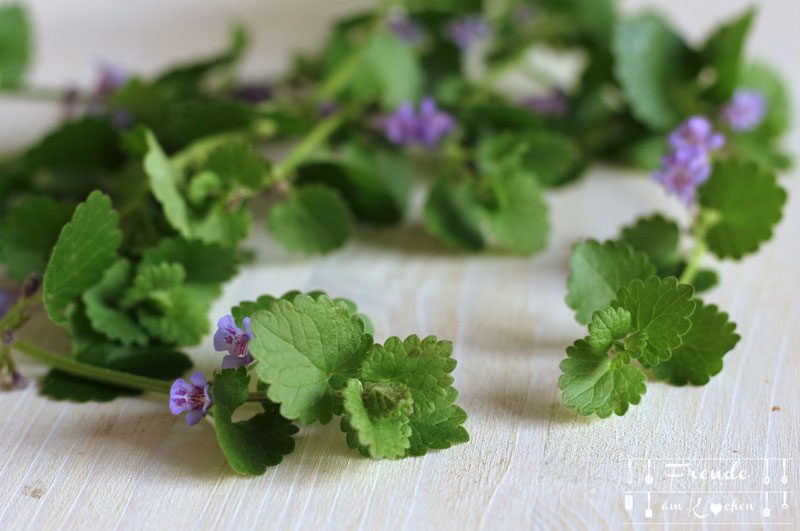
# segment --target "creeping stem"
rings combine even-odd
[[[23,341],[17,340],[10,346],[15,350],[29,357],[37,360],[55,368],[76,376],[103,383],[148,392],[160,394],[169,394],[172,382],[133,374],[83,363],[78,361],[71,357],[55,354]],[[253,392],[248,395],[247,401],[266,401],[267,397],[265,392]]]

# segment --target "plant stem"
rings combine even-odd
[[[707,246],[703,238],[698,238],[694,248],[692,250],[687,265],[679,277],[679,283],[692,284],[697,273],[701,262],[707,250]]]
[[[290,153],[279,163],[273,169],[275,180],[288,180],[293,170],[303,162],[314,150],[334,133],[350,114],[350,110],[345,109],[341,109],[318,123],[302,141],[294,147]]]
[[[169,394],[172,382],[141,376],[96,366],[80,362],[72,358],[52,353],[26,342],[18,340],[12,344],[12,348],[27,356],[42,362],[50,366],[73,375],[99,382],[137,390],[152,392],[162,394]]]
[[[11,346],[15,350],[55,368],[76,376],[103,383],[143,391],[168,395],[173,382],[133,374],[83,363],[69,357],[48,352],[36,346],[17,339]],[[266,393],[261,391],[249,393],[247,402],[258,402],[268,400]]]
[[[0,90],[0,97],[43,102],[56,103],[62,102],[70,91],[68,89],[60,88],[28,87],[21,87],[12,89],[4,89]],[[89,97],[75,92],[75,101],[88,101]]]

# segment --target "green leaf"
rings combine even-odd
[[[692,324],[691,329],[682,338],[682,345],[674,350],[671,358],[653,367],[653,371],[658,378],[665,379],[676,385],[684,385],[688,383],[695,385],[704,385],[723,369],[722,357],[735,347],[741,336],[735,333],[736,323],[729,322],[727,313],[720,312],[715,305],[708,305],[695,298],[697,307],[691,318]]]
[[[375,345],[371,348],[362,366],[360,377],[367,387],[374,385],[388,385],[409,389],[413,403],[413,410],[408,419],[412,431],[409,455],[424,455],[428,449],[439,449],[448,448],[453,444],[467,441],[469,437],[462,425],[466,420],[466,414],[457,406],[453,405],[457,395],[451,374],[457,363],[452,357],[452,343],[448,341],[438,341],[434,335],[421,340],[413,334],[403,341],[395,337],[388,339],[383,346]]]
[[[26,167],[33,169],[43,169],[67,174],[71,180],[82,180],[86,178],[81,173],[91,173],[101,169],[116,169],[125,158],[120,146],[119,135],[108,119],[102,117],[84,116],[61,125],[47,134],[25,153],[24,160]]]
[[[43,288],[45,306],[52,320],[60,324],[67,322],[62,312],[74,299],[101,279],[103,274],[116,260],[116,252],[122,241],[122,234],[118,227],[119,215],[113,210],[110,198],[101,192],[95,191],[82,203],[77,206],[69,223],[62,229],[45,272]]]
[[[411,445],[408,452],[409,456],[418,456],[425,455],[429,449],[448,449],[454,444],[469,442],[469,434],[463,426],[467,419],[467,414],[461,407],[452,404],[457,394],[453,388],[446,402],[449,406],[440,405],[433,413],[410,419],[409,424],[412,430],[412,434],[410,439]]]
[[[191,359],[183,353],[168,348],[155,346],[143,347],[125,347],[107,343],[99,343],[77,353],[75,357],[77,361],[143,376],[169,381],[181,376],[192,367]],[[129,396],[139,394],[139,392],[124,388],[105,384],[78,377],[60,370],[52,369],[42,382],[42,394],[57,400],[71,400],[79,402],[97,401],[104,402],[112,400],[120,396]]]
[[[253,125],[257,116],[255,109],[245,103],[229,100],[197,100],[193,101],[184,101],[174,106],[169,125],[162,134],[169,141],[164,144],[183,147],[201,138],[229,131],[238,131],[247,132]]]
[[[476,199],[474,187],[470,181],[464,180],[456,182],[451,178],[446,176],[441,176],[432,185],[427,198],[424,209],[425,224],[428,230],[444,242],[452,246],[472,251],[478,251],[484,247],[484,241],[480,230],[481,214],[480,207]]]
[[[483,174],[494,174],[518,168],[535,175],[542,186],[556,186],[568,179],[580,161],[580,154],[577,147],[572,140],[561,134],[542,130],[525,133],[504,133],[483,137],[479,143],[476,154],[478,164]]]
[[[589,336],[585,339],[594,350],[603,353],[607,352],[613,341],[620,339],[625,337],[631,329],[631,313],[623,308],[608,308],[604,310],[597,310],[592,316],[592,322],[588,324]]]
[[[754,163],[737,160],[728,160],[715,163],[711,177],[699,189],[699,203],[710,215],[711,220],[705,236],[709,249],[720,258],[740,259],[745,255],[756,251],[761,244],[772,238],[772,229],[781,218],[783,206],[786,200],[786,192],[778,185],[774,171]]]
[[[349,86],[357,98],[363,100],[378,100],[385,109],[393,109],[405,102],[418,100],[422,86],[422,75],[419,63],[411,46],[389,31],[379,31],[374,34],[364,50],[357,73]]]
[[[639,359],[646,365],[655,365],[662,361],[669,359],[673,351],[681,345],[681,337],[688,332],[692,325],[690,318],[695,308],[695,303],[692,299],[694,291],[690,285],[678,283],[677,279],[673,277],[661,278],[654,276],[644,281],[637,279],[632,281],[628,287],[620,288],[611,306],[615,308],[623,308],[631,313],[631,325],[633,330],[645,335],[647,343]]]
[[[788,91],[779,73],[766,63],[754,62],[742,70],[739,82],[739,87],[760,91],[765,97],[768,103],[766,116],[760,125],[752,131],[743,134],[742,136],[771,139],[781,136],[788,128],[792,114]]]
[[[9,4],[0,7],[0,87],[5,89],[19,87],[23,82],[24,76],[29,66],[32,53],[31,47],[32,38],[30,25],[27,14],[23,6],[18,4]]]
[[[269,213],[269,228],[277,240],[291,250],[299,250],[306,253],[324,253],[342,246],[351,235],[353,222],[351,212],[339,193],[324,185],[308,185],[291,192],[287,201],[273,206]]]
[[[628,285],[633,279],[646,279],[655,273],[655,269],[644,254],[635,252],[628,244],[610,241],[601,244],[593,239],[574,245],[569,261],[571,273],[567,280],[568,294],[566,298],[567,305],[576,311],[576,320],[582,324],[589,324],[593,312],[607,307],[614,298],[619,288]]]
[[[489,181],[493,197],[492,206],[485,211],[490,230],[500,246],[524,254],[531,254],[541,250],[546,246],[549,229],[547,205],[534,176],[518,172],[509,174],[493,176]]]
[[[234,411],[247,401],[250,378],[245,368],[223,370],[216,374],[212,390],[214,402],[214,423],[217,433],[218,441],[232,469],[240,474],[263,475],[268,466],[274,466],[280,463],[283,457],[294,450],[295,442],[292,436],[299,430],[291,422],[281,416],[276,405],[269,402],[261,402],[262,411],[246,421],[232,422]]]
[[[716,103],[724,103],[731,97],[739,79],[744,45],[756,11],[750,7],[741,15],[717,28],[703,46],[701,53],[706,64],[714,68],[716,75],[715,83],[710,87],[710,94]]]
[[[341,156],[320,158],[298,167],[297,183],[302,186],[313,183],[325,184],[339,191],[350,206],[356,216],[367,221],[380,224],[391,224],[399,222],[403,217],[413,181],[413,169],[407,158],[398,153],[356,143],[349,143]]]
[[[655,265],[660,276],[674,275],[681,260],[681,256],[678,248],[680,233],[677,223],[658,214],[645,218],[640,218],[633,224],[623,228],[620,236],[620,240],[630,245],[635,251],[645,253],[653,265]]]
[[[192,283],[218,283],[227,281],[234,277],[238,271],[239,257],[235,249],[214,243],[206,243],[196,240],[188,240],[176,237],[162,239],[157,246],[147,250],[142,257],[141,265],[155,265],[164,262],[178,263],[184,267],[186,281]]]
[[[715,286],[719,282],[718,274],[712,270],[704,269],[698,271],[695,276],[692,283],[696,294],[709,290]]]
[[[190,219],[192,234],[198,239],[208,244],[216,243],[225,246],[234,246],[240,241],[247,237],[252,221],[250,210],[242,206],[230,210],[224,202],[218,202],[199,219],[195,218]]]
[[[143,160],[143,167],[148,176],[151,190],[153,194],[162,207],[165,216],[170,225],[184,237],[188,239],[192,236],[188,207],[184,198],[179,190],[179,186],[183,180],[181,173],[173,165],[162,149],[152,132],[146,131],[146,140],[148,151]]]
[[[567,358],[561,362],[560,367],[563,374],[559,377],[558,386],[563,392],[562,401],[566,407],[577,410],[580,415],[596,414],[604,419],[614,413],[621,416],[627,412],[630,404],[636,405],[640,403],[641,397],[646,391],[645,376],[638,368],[627,364],[616,366],[605,352],[596,352],[586,340],[577,340],[573,345],[567,348]]]
[[[84,292],[83,297],[87,317],[91,323],[93,329],[103,334],[110,339],[119,341],[124,345],[138,344],[143,345],[147,343],[149,338],[145,332],[127,312],[118,306],[123,294],[131,281],[132,265],[127,259],[120,259],[107,269],[99,282]]]
[[[315,299],[306,295],[298,295],[293,302],[278,299],[268,311],[257,312],[251,319],[251,329],[255,337],[249,344],[250,353],[258,361],[255,370],[260,380],[270,385],[267,394],[271,400],[281,404],[281,414],[290,419],[299,419],[301,423],[307,425],[317,421],[327,424],[333,415],[342,413],[342,401],[333,384],[344,383],[344,379],[355,376],[372,342],[372,336],[365,334],[363,321],[351,315],[345,305],[336,303],[325,295]]]
[[[245,317],[250,317],[260,310],[270,310],[274,302],[277,298],[270,295],[262,295],[255,301],[243,301],[232,308],[231,313],[238,326],[242,327],[242,322]],[[372,335],[374,332],[374,325],[371,320],[367,315],[359,313],[357,305],[351,300],[344,298],[333,298],[333,301],[338,304],[343,304],[348,310],[350,316],[355,316],[364,323],[365,333]],[[302,292],[294,290],[283,294],[280,299],[287,300],[292,303]],[[316,300],[323,296],[328,297],[325,292],[317,290],[306,294]]]
[[[398,413],[387,415],[374,414],[369,411],[362,396],[363,390],[360,382],[356,379],[350,379],[342,391],[346,421],[343,426],[347,432],[353,432],[358,444],[366,449],[371,457],[394,459],[403,457],[410,446],[411,430],[408,417],[404,414]]]
[[[249,145],[239,141],[232,141],[221,145],[210,154],[205,164],[206,169],[210,170],[226,181],[235,183],[252,190],[257,190],[263,186],[269,176],[269,166],[266,160],[255,153]]]
[[[680,122],[683,116],[678,97],[684,85],[696,71],[691,52],[685,42],[658,16],[650,14],[624,20],[616,26],[612,47],[615,60],[615,72],[634,116],[648,126],[657,130],[668,130]]]
[[[453,347],[450,341],[438,341],[434,335],[421,340],[414,334],[403,341],[396,337],[389,338],[384,345],[373,345],[363,363],[360,374],[361,381],[372,384],[397,384],[409,388],[414,402],[414,418],[431,413],[447,398],[448,390],[454,381],[450,373],[456,368],[456,360],[451,357]]]
[[[0,223],[0,259],[5,267],[6,274],[21,284],[29,274],[36,272],[40,274],[44,272],[51,252],[65,223],[69,221],[73,208],[70,204],[59,202],[48,196],[25,196],[10,207]]]
[[[138,269],[132,286],[125,292],[121,302],[124,307],[136,307],[137,321],[152,335],[166,343],[189,346],[199,343],[208,330],[210,325],[207,316],[210,301],[207,290],[195,288],[185,284],[186,274],[184,267],[177,263],[162,263],[150,265],[141,265]]]

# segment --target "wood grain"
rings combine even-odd
[[[391,231],[361,229],[355,241],[336,254],[313,260],[285,253],[259,228],[248,243],[259,252],[258,260],[228,286],[213,310],[216,317],[240,300],[291,289],[320,289],[353,299],[374,319],[380,341],[389,335],[434,334],[456,342],[458,403],[469,413],[470,443],[401,462],[367,460],[347,449],[337,423],[301,430],[296,451],[260,478],[244,478],[231,472],[217,446],[211,424],[191,427],[170,415],[162,396],[84,405],[47,401],[34,389],[0,393],[0,529],[157,529],[199,525],[205,528],[348,529],[644,528],[640,507],[644,495],[636,494],[636,512],[624,510],[624,492],[665,486],[663,461],[656,461],[654,486],[644,487],[647,459],[736,460],[761,474],[765,458],[799,459],[800,423],[800,309],[798,171],[782,179],[791,196],[776,236],[757,256],[720,266],[723,283],[705,298],[729,311],[744,339],[725,357],[725,369],[705,387],[675,387],[652,381],[642,402],[621,419],[582,418],[561,406],[556,382],[565,346],[584,332],[563,302],[570,244],[586,237],[607,238],[636,216],[656,210],[686,218],[680,207],[642,175],[598,167],[580,184],[550,194],[554,226],[550,249],[535,258],[451,253],[430,240],[414,222]],[[800,76],[797,66],[799,4],[791,0],[763,2],[752,45],[759,54],[777,63],[791,82],[796,102]],[[196,16],[206,21],[249,10],[268,10],[274,18],[253,23],[264,30],[298,23],[298,13],[312,13],[313,27],[322,28],[330,14],[366,1],[313,11],[311,1],[293,3],[263,2],[267,7],[240,1],[225,9],[203,2]],[[800,527],[797,461],[789,461],[785,488],[773,475],[772,488],[790,490],[787,510],[774,505],[769,519],[756,512],[719,514],[698,522],[781,528]],[[745,2],[659,2],[695,37]],[[28,107],[15,106],[1,123],[24,123],[31,137],[53,117],[45,112],[31,123],[21,118]],[[208,340],[193,352],[201,369],[211,370],[219,360]],[[146,35],[165,45],[171,42],[201,43],[200,37],[178,27],[171,36]],[[698,491],[731,489],[731,483],[698,480],[677,486]],[[58,10],[53,4],[31,3],[46,30]],[[58,344],[57,334],[40,322],[27,331],[46,343]],[[160,8],[119,4],[108,13],[136,11],[136,21]],[[666,516],[658,507],[654,521],[688,522],[689,508]],[[59,53],[51,34],[41,54],[49,65]],[[735,483],[740,489],[764,488],[760,477]],[[64,79],[64,72],[36,71],[39,78]],[[43,368],[23,362],[26,375],[43,375]],[[182,11],[173,5],[163,10],[176,21]],[[273,61],[284,49],[258,50]],[[632,460],[634,484],[627,484],[628,459]],[[654,2],[624,2],[629,9]],[[790,145],[797,147],[798,133],[794,129]],[[769,461],[772,475],[781,461]],[[793,526],[774,526],[769,522],[791,522]],[[95,50],[87,40],[84,55]],[[705,499],[725,501],[719,493]]]

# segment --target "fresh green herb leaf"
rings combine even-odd
[[[710,213],[711,221],[705,235],[705,239],[710,250],[720,258],[740,259],[745,255],[756,251],[762,243],[770,239],[772,235],[772,229],[781,218],[783,206],[786,200],[786,192],[778,185],[774,172],[755,163],[736,160],[718,161],[714,166],[711,177],[699,188],[699,203],[704,210]]]
[[[364,447],[371,457],[394,459],[403,457],[410,445],[410,438],[412,433],[407,416],[397,411],[392,414],[384,415],[369,410],[362,395],[368,392],[362,388],[361,383],[356,379],[350,379],[342,391],[345,415],[343,425],[345,431],[354,433],[352,438],[356,440],[359,446]]]
[[[325,185],[308,185],[291,192],[287,201],[276,205],[269,211],[269,228],[275,237],[289,249],[310,253],[327,252],[342,246],[350,236],[353,222],[351,212],[339,193]]]
[[[603,310],[597,310],[592,316],[592,322],[588,324],[589,335],[586,340],[595,351],[602,352],[607,352],[613,341],[624,338],[631,330],[631,313],[623,308],[612,308],[614,307]]]
[[[778,73],[770,65],[760,62],[753,62],[742,70],[738,86],[753,90],[757,90],[763,94],[768,103],[766,116],[760,125],[750,132],[741,136],[771,139],[775,139],[784,133],[789,125],[792,114],[793,115],[786,86]]]
[[[178,263],[184,268],[186,281],[192,283],[218,283],[227,281],[234,277],[237,272],[239,260],[236,250],[218,244],[180,238],[163,238],[157,246],[147,250],[142,257],[141,265],[155,265],[164,262]]]
[[[69,203],[59,202],[48,196],[25,196],[10,207],[0,223],[0,260],[4,263],[6,274],[21,284],[29,274],[36,272],[40,274],[44,272],[51,252],[65,223],[69,220],[74,208]]]
[[[269,175],[269,165],[266,160],[256,154],[249,145],[239,141],[233,141],[221,145],[210,154],[205,164],[206,169],[210,170],[224,180],[235,183],[252,190],[258,190],[265,184]]]
[[[294,450],[295,442],[292,436],[299,430],[292,423],[281,416],[276,405],[269,402],[260,402],[263,411],[244,421],[233,422],[232,418],[235,411],[247,401],[250,378],[245,368],[223,370],[215,375],[212,391],[214,403],[214,422],[220,446],[233,470],[242,474],[260,475],[265,473],[268,466],[274,466],[280,463],[283,457]]]
[[[630,404],[636,405],[640,403],[641,397],[646,391],[645,376],[638,368],[628,364],[614,364],[605,351],[598,352],[585,340],[577,340],[573,345],[567,348],[567,358],[561,362],[560,367],[563,373],[559,378],[558,387],[563,391],[562,402],[566,407],[577,410],[579,414],[585,416],[594,414],[604,419],[614,413],[621,416],[627,412]]]
[[[87,317],[91,323],[93,329],[103,334],[111,340],[116,340],[125,345],[139,344],[144,346],[150,338],[125,309],[119,307],[119,303],[131,280],[132,267],[130,262],[126,259],[120,259],[107,269],[99,282],[84,292],[82,299],[85,305]]]
[[[316,422],[326,423],[342,412],[342,401],[336,390],[347,379],[355,376],[372,343],[372,336],[364,333],[364,324],[360,319],[351,316],[346,306],[335,302],[325,295],[315,299],[306,295],[298,295],[293,302],[285,300],[275,301],[269,311],[259,311],[251,317],[251,329],[255,337],[249,344],[250,353],[259,363],[254,367],[259,379],[269,385],[268,395],[271,400],[281,404],[281,414],[290,419],[297,419],[306,425]]]
[[[636,252],[628,245],[624,243],[609,241],[602,244],[593,239],[574,245],[570,259],[570,267],[571,273],[567,280],[568,292],[566,299],[567,305],[576,311],[576,320],[582,324],[589,324],[593,312],[607,307],[614,298],[619,288],[626,286],[634,279],[646,279],[655,273],[655,269],[644,254]]]
[[[658,378],[665,379],[676,385],[684,385],[688,383],[695,385],[705,385],[715,375],[722,370],[722,359],[725,354],[734,348],[741,337],[735,333],[736,324],[729,321],[726,313],[720,312],[715,305],[706,304],[696,299],[697,307],[691,318],[692,327],[682,338],[682,344],[673,351],[671,358],[653,367],[653,371]]]
[[[192,234],[190,223],[188,207],[180,191],[179,187],[183,180],[181,173],[172,163],[162,149],[152,132],[147,131],[145,136],[148,149],[143,161],[143,167],[148,176],[151,190],[153,194],[163,208],[164,214],[169,224],[185,238],[191,238]]]
[[[351,90],[358,99],[366,101],[377,100],[387,109],[391,110],[408,101],[416,101],[419,97],[422,85],[422,77],[417,58],[409,45],[389,31],[378,31],[371,38],[364,49],[357,74],[351,83]]]
[[[492,205],[485,210],[491,232],[501,247],[525,254],[532,254],[544,248],[546,244],[549,230],[548,209],[539,186],[533,175],[517,172],[510,174],[493,176],[489,181],[492,195]]]
[[[14,88],[22,85],[25,73],[28,69],[32,52],[30,22],[22,5],[14,4],[0,6],[0,88]]]
[[[613,51],[616,62],[615,71],[634,116],[655,130],[667,130],[676,125],[684,117],[678,97],[685,83],[696,73],[692,53],[684,41],[658,16],[650,14],[624,20],[617,25],[613,40]]]
[[[472,251],[478,251],[484,247],[484,240],[480,230],[481,214],[480,207],[476,199],[473,183],[465,180],[458,182],[447,176],[443,176],[438,178],[431,188],[424,209],[425,224],[428,230],[447,244]]]
[[[612,304],[612,308],[623,308],[630,313],[632,330],[644,334],[647,342],[639,358],[644,365],[655,365],[670,358],[672,351],[681,346],[681,337],[688,332],[692,325],[690,318],[695,308],[695,303],[692,299],[694,291],[690,285],[678,283],[677,279],[673,277],[661,278],[654,276],[644,281],[637,279],[633,280],[628,287],[620,288]]]
[[[745,41],[755,14],[755,9],[749,8],[741,15],[717,28],[703,46],[701,53],[706,64],[714,68],[715,74],[715,82],[710,88],[710,94],[717,103],[725,103],[732,95],[737,86],[740,75],[740,70]]]
[[[678,247],[680,234],[678,224],[665,218],[659,213],[646,218],[639,218],[634,224],[623,228],[620,236],[620,240],[630,245],[635,251],[645,253],[652,264],[656,266],[659,276],[667,276],[676,274],[681,261],[681,257]]]
[[[116,261],[116,252],[122,241],[122,234],[118,227],[119,216],[112,207],[110,198],[99,191],[95,191],[82,203],[77,206],[69,223],[63,227],[45,272],[43,285],[45,305],[52,321],[62,324],[67,321],[62,312],[73,300],[101,279],[103,273]]]

